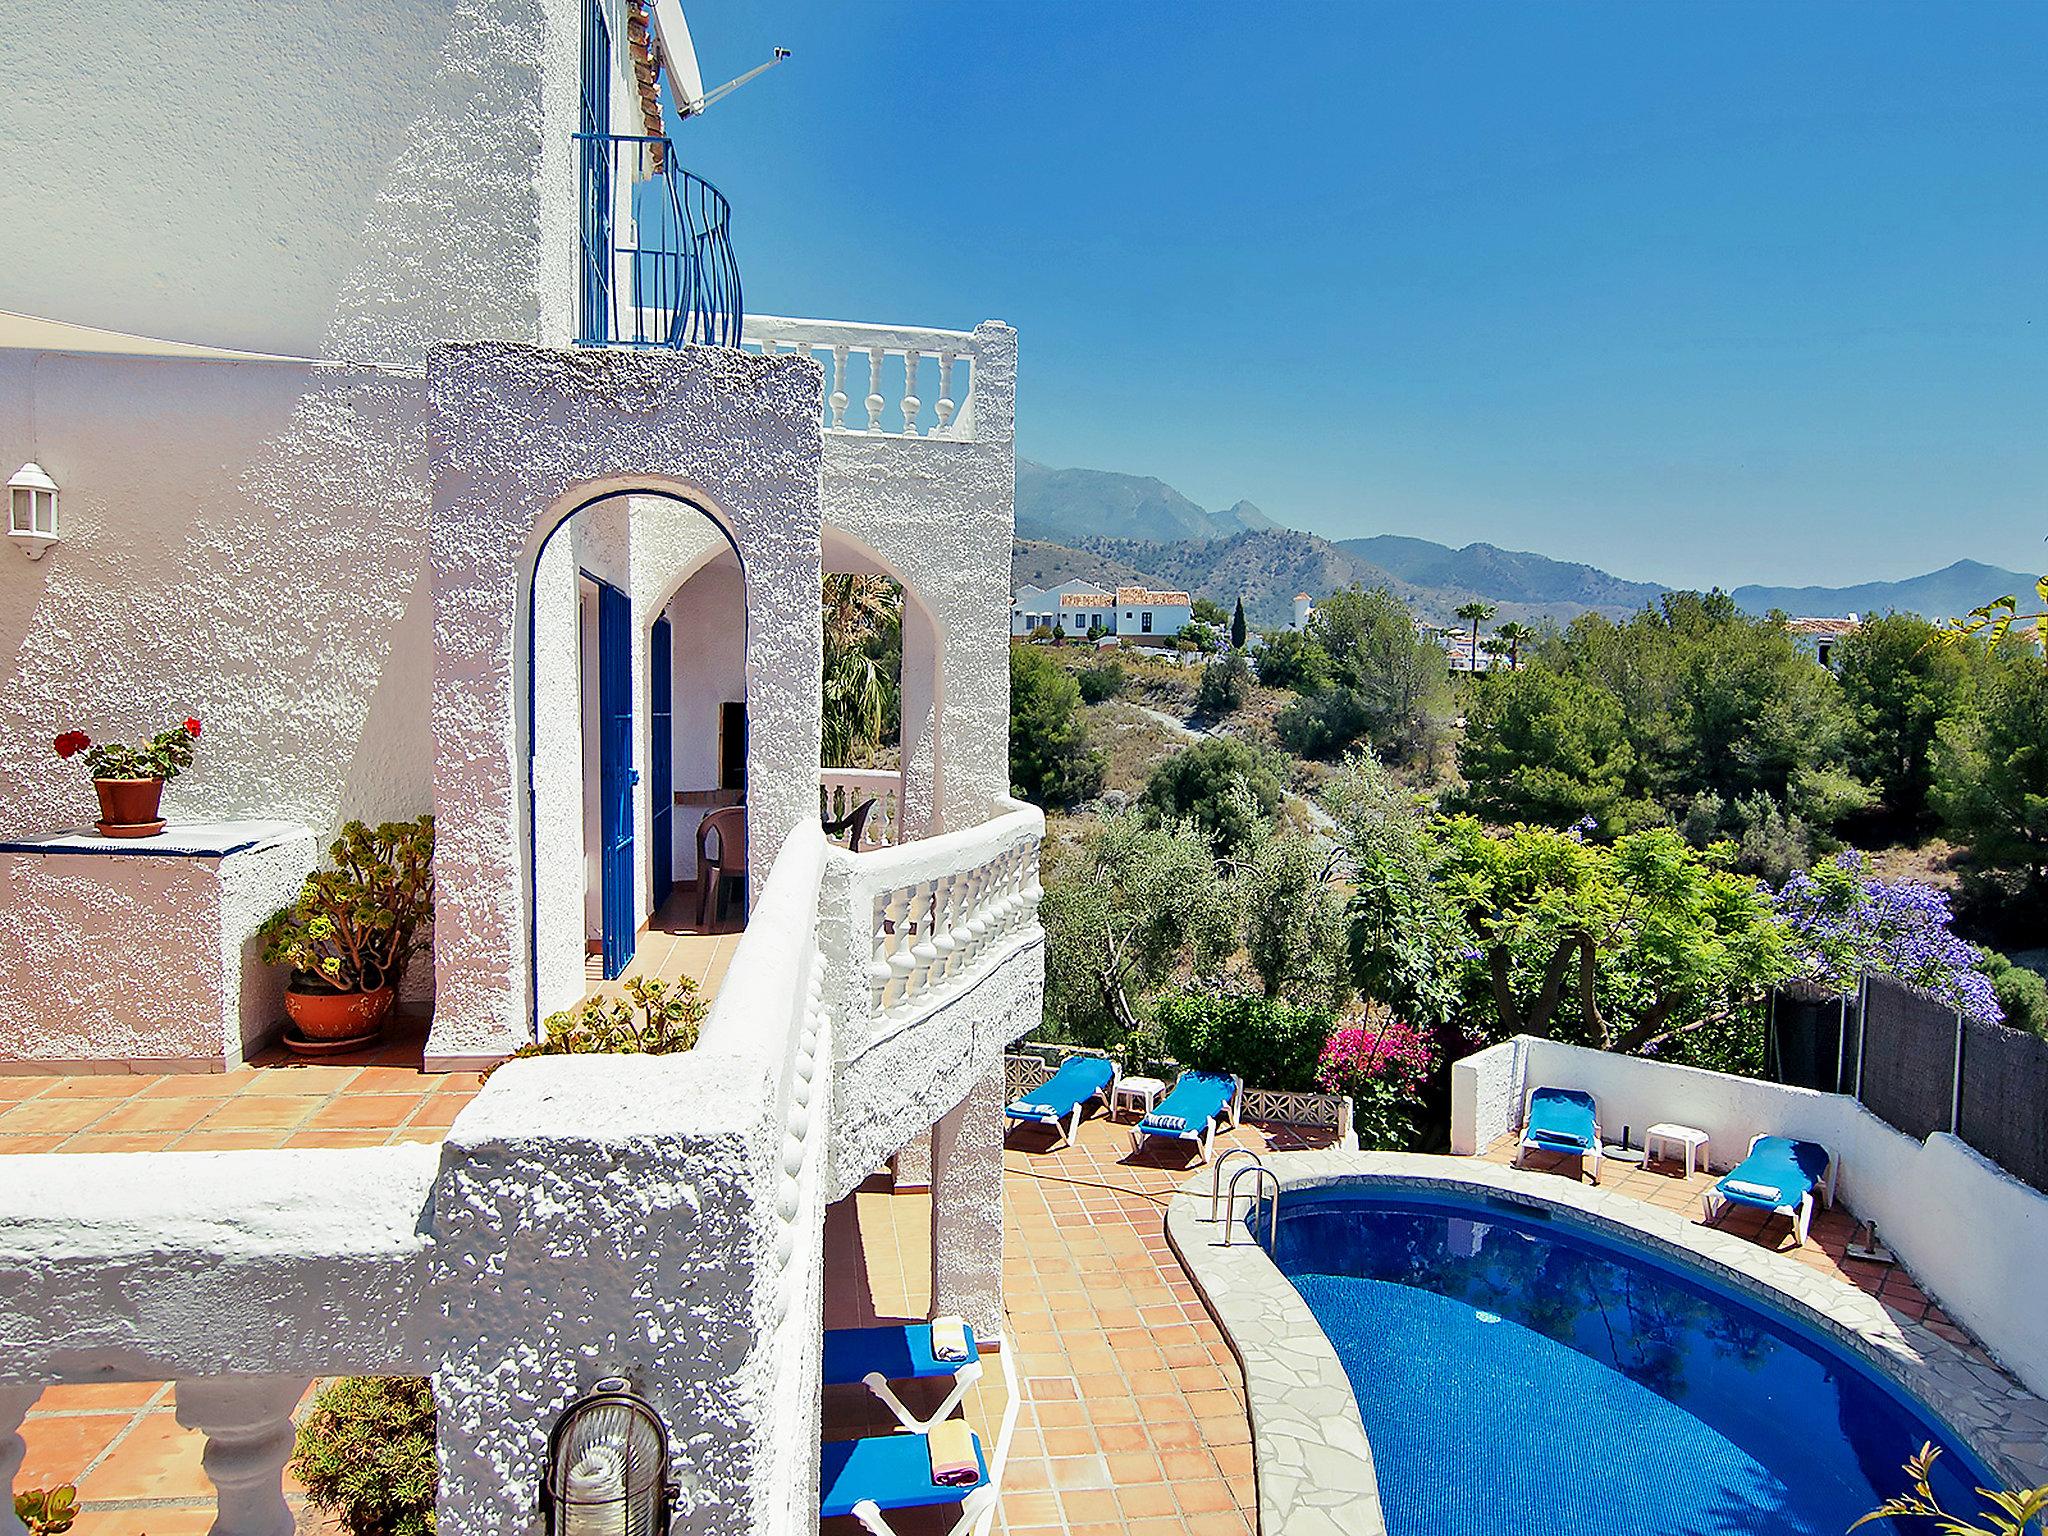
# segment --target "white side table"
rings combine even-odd
[[[1162,1080],[1143,1076],[1127,1076],[1120,1079],[1115,1092],[1119,1105],[1142,1115],[1151,1114],[1166,1086]]]
[[[1682,1145],[1684,1149],[1685,1172],[1688,1177],[1694,1174],[1696,1166],[1705,1164],[1709,1138],[1705,1131],[1676,1123],[1659,1123],[1650,1126],[1644,1133],[1644,1156],[1646,1161],[1653,1156],[1659,1143],[1663,1143],[1668,1148],[1674,1145]]]

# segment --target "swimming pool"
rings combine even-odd
[[[1563,1215],[1494,1199],[1344,1186],[1287,1193],[1273,1256],[1326,1332],[1352,1386],[1369,1441],[1391,1536],[1626,1536],[1839,1533],[1902,1487],[1901,1464],[1926,1440],[1944,1448],[1934,1487],[1953,1508],[1976,1508],[1971,1488],[1995,1483],[1952,1433],[1869,1366],[1791,1315]]]

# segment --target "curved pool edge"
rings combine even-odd
[[[1866,1292],[1797,1261],[1631,1197],[1533,1172],[1462,1158],[1416,1154],[1320,1151],[1266,1154],[1283,1192],[1355,1182],[1471,1196],[1504,1195],[1569,1213],[1593,1228],[1632,1240],[1791,1314],[1862,1357],[1931,1412],[1993,1470],[2017,1488],[2048,1484],[2048,1405],[1997,1368],[1982,1363],[1920,1324],[1902,1323]],[[1385,1536],[1370,1445],[1346,1374],[1307,1304],[1257,1242],[1222,1243],[1223,1227],[1208,1221],[1210,1171],[1203,1167],[1178,1189],[1168,1206],[1167,1237],[1244,1372],[1253,1438],[1255,1485],[1261,1536]]]

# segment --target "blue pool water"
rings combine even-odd
[[[1924,1409],[1806,1325],[1561,1216],[1546,1218],[1513,1206],[1343,1188],[1289,1196],[1282,1206],[1275,1258],[1321,1323],[1349,1375],[1371,1444],[1391,1536],[1731,1536],[1740,1533],[1834,1536],[1903,1487],[1902,1463],[1927,1440],[1944,1447],[1935,1486],[1952,1508],[1975,1509],[1971,1490],[1990,1477]]]

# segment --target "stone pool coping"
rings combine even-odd
[[[1955,1431],[1993,1471],[2019,1489],[2048,1483],[2048,1405],[2006,1375],[1917,1323],[1902,1322],[1857,1287],[1738,1237],[1621,1194],[1471,1159],[1416,1154],[1309,1151],[1265,1154],[1284,1194],[1366,1178],[1385,1185],[1468,1194],[1494,1194],[1569,1213],[1589,1226],[1637,1241],[1788,1311],[1863,1357]],[[1210,1171],[1205,1167],[1184,1183],[1168,1205],[1167,1235],[1243,1369],[1252,1428],[1259,1531],[1268,1536],[1386,1536],[1371,1451],[1351,1387],[1334,1350],[1301,1297],[1257,1242],[1223,1243],[1223,1226],[1208,1221]]]

